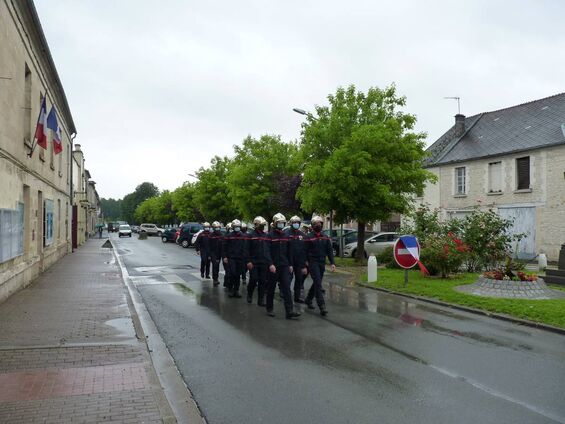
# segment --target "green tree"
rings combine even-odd
[[[100,201],[101,211],[105,220],[110,221],[115,221],[121,219],[121,205],[122,199],[116,199],[110,198],[108,199],[102,198]]]
[[[300,176],[300,163],[298,155],[298,146],[294,143],[284,143],[279,135],[262,135],[258,140],[248,136],[241,146],[234,146],[235,155],[228,177],[229,193],[238,210],[242,212],[243,218],[250,219],[257,215],[261,215],[267,218],[278,212],[287,213],[296,213],[299,209],[296,203],[296,188],[295,179]]]
[[[121,206],[121,214],[122,218],[128,222],[134,222],[134,214],[138,205],[148,198],[155,197],[159,195],[159,191],[157,187],[153,184],[148,182],[144,182],[136,187],[135,191],[127,195],[122,199]]]
[[[196,206],[194,198],[196,191],[196,185],[192,183],[186,182],[184,184],[176,189],[171,193],[172,197],[172,207],[178,222],[201,221],[203,218],[201,212]]]
[[[317,118],[309,114],[303,128],[301,147],[305,163],[303,182],[297,193],[308,211],[327,212],[334,211],[336,223],[352,219],[358,221],[358,239],[357,260],[361,261],[364,256],[364,236],[366,224],[379,220],[387,220],[392,213],[404,213],[409,210],[413,196],[422,192],[426,181],[433,179],[433,175],[421,167],[425,155],[424,144],[425,134],[412,132],[416,121],[416,117],[400,110],[406,103],[405,97],[398,96],[394,84],[384,89],[370,88],[365,94],[351,85],[347,89],[339,88],[334,95],[328,95],[329,106],[316,106]]]
[[[227,178],[230,171],[230,160],[226,157],[215,156],[212,160],[208,168],[200,168],[197,172],[198,180],[194,186],[195,190],[193,196],[194,203],[196,207],[200,212],[203,218],[211,222],[215,220],[226,223],[241,215],[228,194]]]

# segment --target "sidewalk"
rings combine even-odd
[[[148,353],[146,344],[136,338],[126,290],[111,250],[99,248],[105,240],[90,239],[75,252],[64,257],[29,287],[17,293],[0,305],[0,423],[7,423],[171,423],[176,422],[159,383]]]

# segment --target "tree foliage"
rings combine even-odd
[[[194,187],[193,199],[196,206],[203,218],[211,222],[215,220],[225,223],[232,220],[240,215],[237,209],[229,196],[227,180],[231,164],[230,160],[226,157],[215,156],[212,160],[208,168],[200,168],[197,173],[198,181]]]
[[[176,189],[171,193],[172,197],[172,207],[178,222],[182,222],[199,221],[203,219],[202,215],[195,202],[194,197],[196,192],[196,188],[194,183],[185,182],[184,184]]]
[[[101,198],[100,203],[101,211],[105,220],[110,221],[115,221],[121,219],[121,204],[122,200],[118,199],[108,198],[110,199]]]
[[[287,214],[298,212],[299,205],[296,201],[296,190],[300,180],[300,170],[298,152],[298,146],[294,143],[284,143],[279,135],[263,135],[258,139],[248,136],[243,142],[241,146],[234,146],[235,156],[227,180],[230,195],[236,207],[242,214],[244,219],[251,219],[255,216],[260,215],[267,218],[278,212]]]
[[[145,200],[149,198],[158,196],[159,192],[158,188],[153,184],[149,182],[144,182],[136,187],[134,192],[130,193],[123,198],[121,204],[121,214],[122,218],[128,222],[132,223],[135,219],[134,215],[137,207]]]
[[[140,222],[154,223],[158,225],[168,225],[177,223],[177,219],[173,208],[172,193],[166,190],[158,196],[152,197],[145,200],[139,204],[135,211],[134,216],[137,221]]]
[[[416,121],[416,117],[398,109],[405,107],[406,99],[396,94],[396,87],[392,85],[384,89],[370,88],[366,94],[351,85],[347,89],[339,88],[334,95],[328,95],[329,106],[316,106],[317,118],[309,114],[303,127],[302,152],[305,163],[304,178],[298,193],[305,209],[311,211],[326,212],[335,211],[336,222],[358,220],[358,243],[357,256],[359,260],[364,256],[363,245],[365,224],[379,220],[387,220],[392,213],[404,213],[409,209],[413,196],[422,192],[426,181],[433,179],[433,175],[421,167],[425,156],[424,147],[425,134],[412,132]]]

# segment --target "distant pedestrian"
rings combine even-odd
[[[99,235],[99,239],[103,238],[102,237],[103,230],[103,226],[101,225],[99,225],[98,230]]]
[[[249,236],[247,223],[243,222],[242,221],[241,230],[243,236],[248,238]],[[243,269],[242,275],[241,276],[242,280],[241,281],[244,286],[246,284],[247,274],[248,270],[246,266]]]

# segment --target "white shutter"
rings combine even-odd
[[[502,191],[502,166],[501,162],[495,162],[493,163],[489,163],[489,192],[498,192]]]

